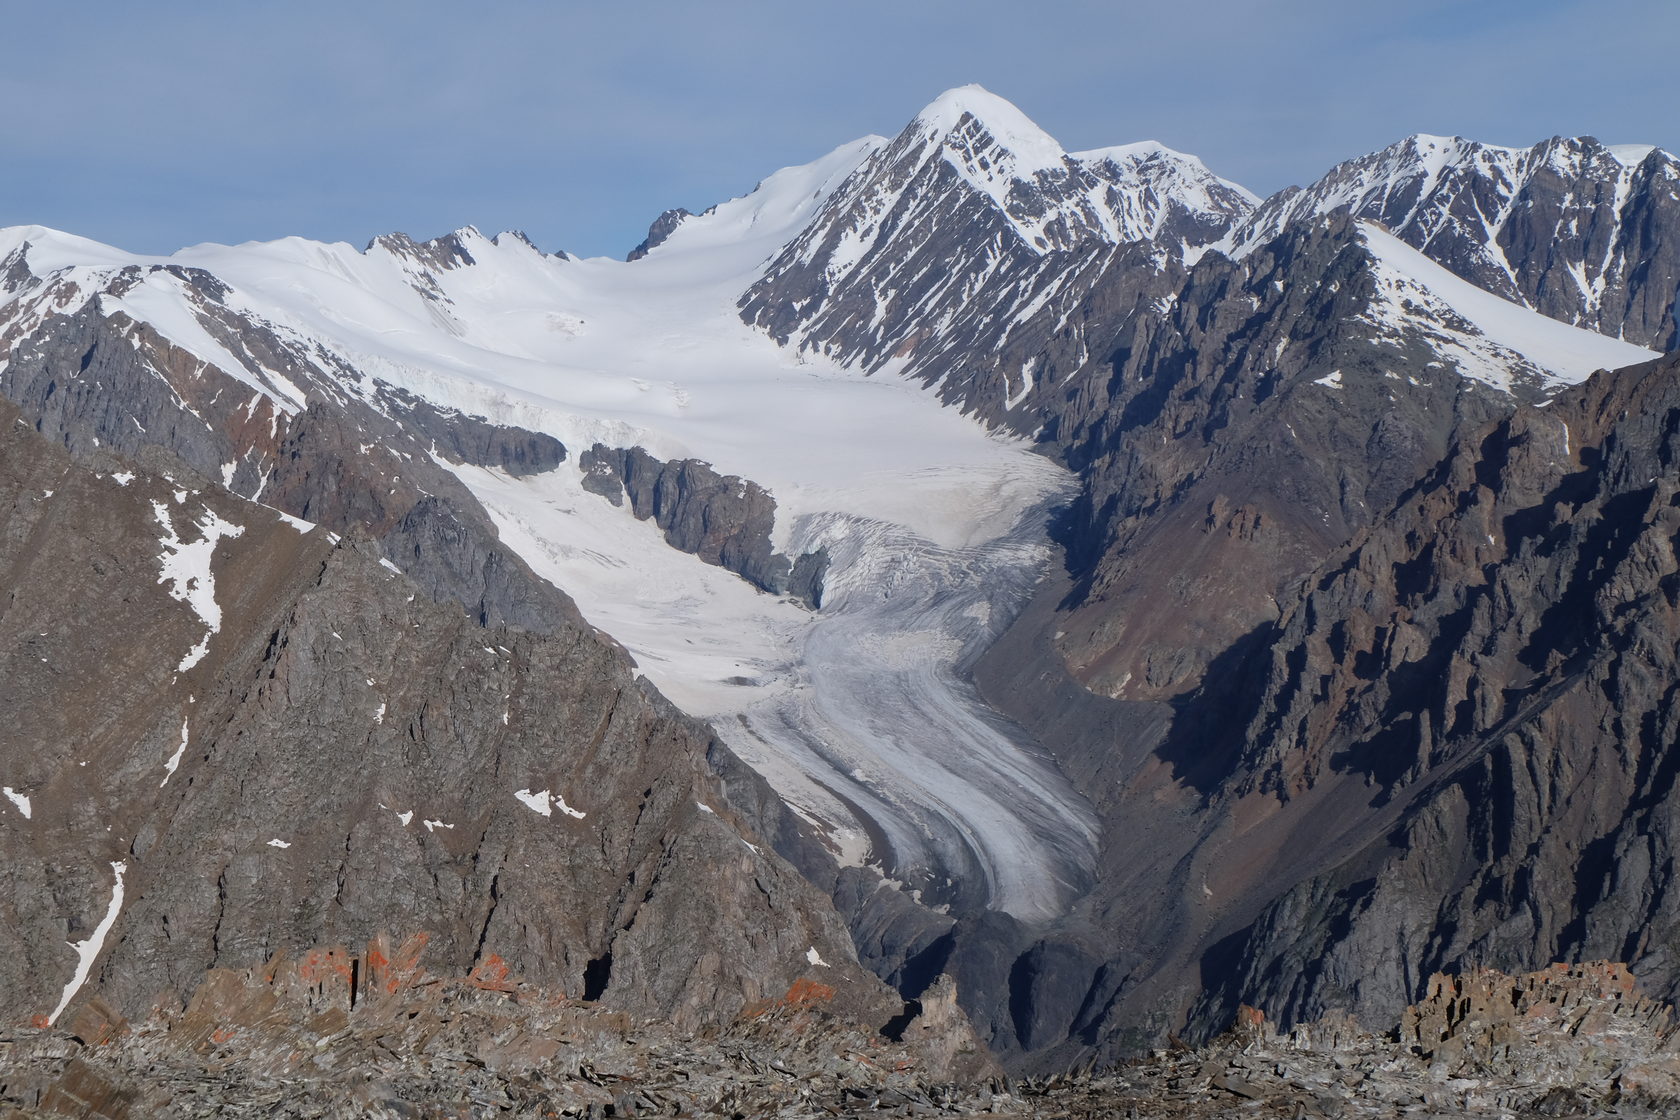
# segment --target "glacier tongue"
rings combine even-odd
[[[1052,556],[1044,537],[1045,506],[1025,509],[1010,532],[973,547],[943,548],[896,526],[841,517],[818,519],[805,530],[833,556],[824,611],[805,635],[794,688],[750,707],[740,724],[759,744],[731,738],[750,759],[770,749],[799,762],[810,779],[865,813],[884,834],[890,852],[874,853],[886,871],[937,900],[974,902],[978,898],[1029,922],[1057,916],[1091,877],[1098,830],[1089,806],[1048,759],[1021,748],[1022,733],[989,710],[959,670],[984,650],[1023,605]],[[986,893],[970,892],[975,873]]]
[[[1063,496],[1061,474],[1034,456],[962,473],[967,502],[953,502],[949,488],[960,480],[938,471],[924,492],[978,524],[1008,517],[1007,531],[941,545],[901,525],[839,511],[802,515],[789,530],[793,550],[827,548],[831,561],[820,613],[754,590],[731,574],[666,546],[655,528],[583,490],[573,467],[522,480],[473,466],[454,469],[490,512],[503,539],[543,575],[570,592],[588,619],[631,649],[644,674],[683,709],[711,719],[723,738],[826,836],[842,863],[873,865],[934,901],[991,905],[1028,921],[1055,917],[1090,878],[1097,830],[1089,806],[1048,759],[1022,746],[1022,733],[991,712],[959,671],[1011,620],[1052,558],[1044,530],[1047,502]],[[919,479],[908,474],[898,483],[914,493]]]

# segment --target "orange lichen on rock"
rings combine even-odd
[[[394,950],[390,948],[389,938],[382,933],[370,941],[365,954],[366,978],[362,983],[363,991],[370,995],[385,994],[390,995],[425,982],[427,975],[418,962],[429,942],[429,934],[421,932],[408,937]]]
[[[482,990],[512,993],[516,990],[516,984],[511,974],[511,968],[504,959],[497,954],[491,953],[474,967],[468,977],[470,983]]]
[[[792,984],[782,1001],[786,1006],[797,1006],[831,1002],[837,993],[834,987],[801,977]]]
[[[337,980],[342,981],[347,987],[351,983],[354,973],[354,960],[347,951],[340,947],[310,949],[297,963],[297,975],[306,983],[324,992]]]
[[[832,1002],[836,994],[836,988],[804,977],[796,979],[782,998],[755,1001],[745,1006],[739,1015],[742,1019],[757,1018],[783,1008],[802,1009]]]

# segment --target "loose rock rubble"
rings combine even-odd
[[[1670,1008],[1639,997],[1624,965],[1561,966],[1515,979],[1489,970],[1431,979],[1426,1000],[1408,1009],[1397,1032],[1379,1036],[1340,1016],[1280,1034],[1255,1009],[1243,1008],[1232,1030],[1206,1047],[1163,1050],[1122,1068],[1013,1082],[995,1073],[948,1085],[932,1072],[944,1066],[912,1030],[895,1042],[832,1014],[824,985],[802,981],[780,998],[753,1005],[728,1029],[695,1035],[525,986],[492,957],[465,979],[435,978],[420,968],[414,940],[393,948],[381,938],[359,958],[335,949],[276,959],[260,970],[211,972],[186,1008],[159,1007],[145,1021],[129,1024],[98,999],[84,1000],[66,1029],[0,1028],[0,1120],[67,1116],[103,1120],[155,1117],[706,1117],[1011,1116],[1069,1120],[1218,1118],[1669,1116],[1680,1110],[1680,1060]]]
[[[1239,1116],[1300,1118],[1597,1116],[1666,1117],[1680,1114],[1680,1053],[1670,1008],[1638,996],[1632,975],[1620,964],[1559,965],[1517,978],[1484,968],[1462,976],[1432,976],[1425,1000],[1407,1009],[1397,1032],[1375,1035],[1347,1016],[1333,1016],[1280,1035],[1255,1008],[1242,1008],[1232,1030],[1204,1048],[1161,1051],[1125,1069],[1081,1079],[1055,1079],[1020,1090],[1033,1115],[1077,1117],[1122,1116],[1142,1120]]]
[[[277,957],[258,970],[211,970],[185,1008],[160,1006],[142,1022],[128,1023],[98,998],[83,1001],[64,1029],[0,1027],[0,1117],[67,1116],[121,1120],[149,1117],[626,1117],[631,1116],[820,1117],[881,1111],[930,1116],[976,1100],[977,1090],[945,1088],[934,1070],[990,1070],[990,1061],[965,1032],[954,1035],[924,1011],[896,1043],[833,1012],[834,988],[800,979],[781,997],[751,1004],[727,1030],[693,1035],[523,984],[493,955],[461,980],[430,975],[418,962],[426,940],[421,935],[395,946],[380,937],[358,957],[336,947]],[[944,997],[926,1001],[955,1008],[953,988]]]

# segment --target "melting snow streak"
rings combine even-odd
[[[75,974],[67,985],[58,1005],[48,1017],[49,1025],[54,1023],[89,976],[103,945],[121,910],[124,894],[123,876],[126,871],[126,862],[114,862],[110,865],[115,875],[115,880],[111,898],[105,916],[87,939],[79,943],[67,943],[77,952],[79,959]]]
[[[160,784],[160,788],[166,785],[169,779],[179,766],[189,742],[189,736],[188,719],[184,718],[181,730],[181,740],[173,754],[165,763],[166,773]]]

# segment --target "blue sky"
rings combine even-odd
[[[698,208],[748,190],[759,177],[869,132],[893,134],[944,88],[976,81],[1014,102],[1072,150],[1152,138],[1202,157],[1216,171],[1261,193],[1312,180],[1333,164],[1420,130],[1523,145],[1557,133],[1680,148],[1680,2],[1645,0],[1346,3],[1327,0],[1182,0],[1141,4],[1079,0],[852,0],[842,5],[765,0],[435,3],[431,0],[27,3],[0,0],[9,54],[0,74],[1,225],[44,223],[139,251],[294,234],[359,243],[396,228],[424,238],[464,224],[526,230],[541,247],[621,256],[666,206]]]

